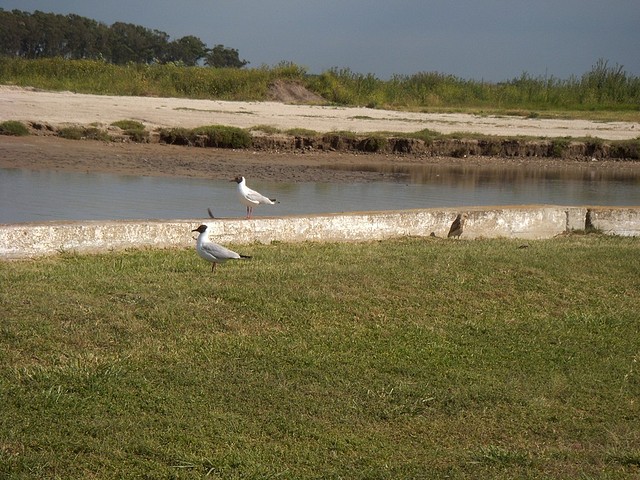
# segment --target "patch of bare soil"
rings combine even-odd
[[[269,85],[269,89],[267,97],[270,101],[285,103],[312,104],[323,104],[327,101],[322,97],[310,91],[302,85],[296,82],[288,82],[278,79]]]
[[[37,170],[55,170],[85,172],[97,172],[144,176],[168,176],[231,179],[240,174],[251,178],[287,182],[340,182],[407,181],[410,169],[435,165],[444,166],[474,167],[527,168],[594,170],[602,169],[634,172],[640,172],[640,162],[601,161],[593,162],[553,159],[485,157],[475,156],[461,158],[408,155],[366,154],[333,151],[295,152],[290,151],[232,150],[178,146],[153,143],[146,144],[105,142],[90,140],[68,140],[52,136],[31,136],[27,137],[0,137],[0,168],[17,168]]]

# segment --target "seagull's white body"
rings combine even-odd
[[[276,199],[271,199],[246,186],[246,182],[244,176],[239,176],[230,181],[235,181],[237,184],[237,195],[241,203],[246,206],[247,212],[247,218],[251,218],[253,207],[263,204],[271,205],[276,203]]]
[[[225,247],[215,243],[209,240],[209,231],[207,225],[200,225],[197,229],[191,230],[199,232],[196,244],[196,250],[199,256],[212,264],[212,271],[214,270],[217,264],[226,262],[228,260],[246,258],[251,258],[245,255],[241,255]]]

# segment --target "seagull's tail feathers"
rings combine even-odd
[[[240,254],[240,258],[243,259],[250,259],[253,257],[246,255],[244,255]]]
[[[276,203],[280,203],[280,202],[276,200],[278,199],[273,198],[268,199],[273,203],[275,204]]]

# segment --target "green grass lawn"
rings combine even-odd
[[[354,244],[307,243],[235,246],[253,259],[224,265],[215,272],[191,250],[142,250],[94,255],[67,254],[35,260],[0,263],[0,477],[9,479],[236,478],[338,479],[407,478],[638,478],[640,471],[640,243],[638,239],[587,235],[540,241],[493,240],[408,239]]]

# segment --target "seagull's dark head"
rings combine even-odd
[[[197,228],[192,230],[192,232],[197,232],[202,233],[206,231],[208,227],[206,225],[202,224]]]
[[[229,181],[234,182],[235,182],[239,184],[243,182],[244,181],[244,177],[242,176],[236,176],[236,177]]]

